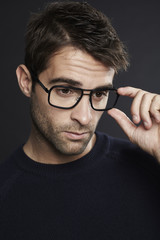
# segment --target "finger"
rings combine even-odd
[[[112,117],[113,117],[125,133],[132,142],[132,138],[133,134],[137,127],[134,124],[123,112],[115,108],[114,108],[110,110],[109,109],[108,114]]]
[[[137,88],[135,88],[127,86],[128,87],[122,87],[117,89],[119,90],[117,90],[119,94],[123,96],[127,96],[133,98],[135,97],[137,93],[141,90],[142,91],[141,89]]]
[[[160,95],[154,95],[153,99],[152,99],[149,111],[151,116],[154,118],[157,123],[160,123]]]
[[[143,124],[146,129],[150,129],[152,125],[152,121],[150,113],[150,109],[153,97],[154,97],[154,94],[152,94],[147,92],[143,94],[142,99],[140,105],[140,115],[141,119],[143,122]]]
[[[143,96],[145,93],[145,92],[139,89],[134,97],[131,107],[131,113],[133,121],[136,125],[137,124],[143,119],[141,119],[140,108]]]
[[[128,96],[134,98],[134,99],[131,106],[131,111],[132,119],[135,124],[138,124],[142,119],[145,128],[148,129],[152,126],[152,122],[151,117],[149,111],[150,111],[150,107],[152,100],[153,96],[155,96],[155,94],[150,93],[140,89],[131,87],[127,87],[123,88],[119,88],[118,90],[118,93],[122,94],[124,96]]]
[[[138,124],[140,121],[141,120],[140,115],[140,105],[142,97],[145,91],[142,90],[138,88],[128,87],[118,88],[118,93],[123,96],[127,96],[131,98],[135,98],[134,99],[131,106],[131,111],[132,119],[135,124]]]

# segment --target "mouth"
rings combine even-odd
[[[83,133],[77,132],[70,132],[67,131],[63,133],[67,136],[66,137],[72,140],[84,140],[82,139],[86,138],[86,136],[90,133],[86,132],[81,132]]]

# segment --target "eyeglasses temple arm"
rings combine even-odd
[[[37,81],[42,88],[48,93],[49,91],[37,77]]]
[[[32,79],[37,82],[38,82],[41,87],[48,93],[49,91],[38,78],[32,71],[30,71]]]

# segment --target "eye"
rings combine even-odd
[[[98,90],[96,91],[94,91],[92,95],[95,99],[99,100],[107,97],[108,95],[108,91],[106,90],[99,90],[101,91]]]
[[[103,93],[104,92],[96,92],[95,95],[97,98],[102,97]]]
[[[57,94],[60,95],[66,96],[69,95],[74,95],[74,90],[70,88],[58,87],[59,88],[55,88]]]

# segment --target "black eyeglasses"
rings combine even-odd
[[[118,100],[119,96],[118,92],[117,94],[117,89],[108,87],[104,88],[88,89],[83,89],[71,86],[57,85],[54,86],[49,89],[44,86],[44,85],[37,77],[33,76],[34,78],[44,90],[48,95],[48,102],[51,106],[62,109],[71,109],[75,107],[80,101],[82,99],[83,95],[89,95],[89,98],[91,106],[94,110],[99,111],[107,111],[115,106]]]

